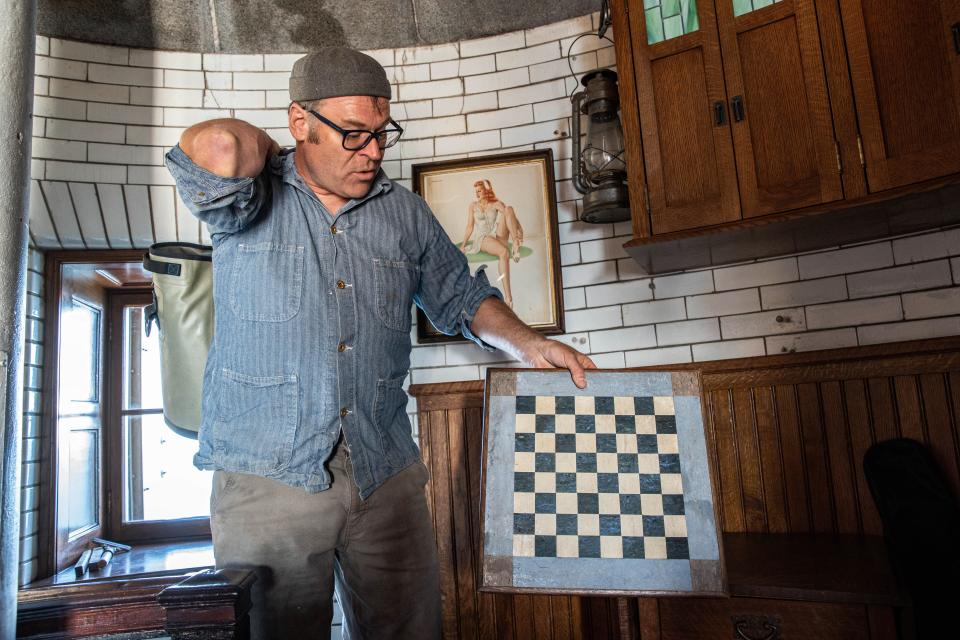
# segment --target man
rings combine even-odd
[[[198,467],[215,470],[210,518],[217,566],[243,566],[257,569],[252,621],[257,638],[326,638],[329,633],[334,585],[343,607],[345,638],[437,638],[440,631],[438,571],[434,537],[423,490],[428,475],[411,436],[402,384],[409,369],[411,300],[419,304],[442,332],[459,332],[483,346],[500,348],[534,367],[568,367],[576,384],[585,386],[584,369],[595,366],[587,357],[524,326],[502,302],[482,271],[471,278],[465,260],[420,198],[392,182],[380,170],[384,149],[395,143],[403,129],[390,118],[391,88],[382,67],[368,56],[346,48],[329,48],[297,60],[290,79],[289,129],[296,141],[295,151],[282,153],[265,132],[239,120],[214,120],[190,127],[166,158],[184,201],[210,228],[214,246],[215,335],[205,373]]]

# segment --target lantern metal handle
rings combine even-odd
[[[581,91],[576,93],[571,97],[572,105],[572,127],[571,131],[572,135],[572,182],[575,189],[582,194],[586,194],[588,189],[582,178],[581,161],[581,133],[580,122],[582,103],[586,96],[585,92]]]

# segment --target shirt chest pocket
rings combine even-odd
[[[410,330],[411,322],[411,306],[413,296],[419,284],[420,275],[419,266],[411,262],[373,258],[376,281],[377,311],[381,321],[387,328],[405,332]]]
[[[230,299],[233,312],[242,320],[266,322],[284,322],[296,316],[300,309],[303,284],[304,252],[303,246],[272,243],[239,244],[232,275]]]

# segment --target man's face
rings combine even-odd
[[[382,161],[383,153],[375,138],[363,149],[353,151],[342,148],[343,137],[339,132],[294,104],[290,110],[290,129],[298,143],[296,159],[297,167],[305,181],[327,205],[325,196],[341,205],[349,200],[366,196]],[[343,129],[359,129],[378,131],[390,122],[389,102],[385,99],[366,96],[350,96],[325,99],[314,107],[316,111]]]

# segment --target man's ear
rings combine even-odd
[[[291,134],[297,142],[306,142],[309,130],[309,115],[297,102],[292,102],[288,108],[288,126]]]

